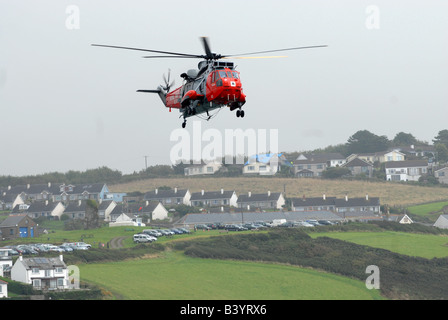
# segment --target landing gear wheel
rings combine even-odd
[[[186,126],[186,122],[185,120],[182,124],[182,128],[185,128]]]
[[[241,110],[237,110],[236,112],[236,116],[239,117],[241,116]]]
[[[241,118],[243,118],[245,114],[244,110],[241,110],[240,115]]]

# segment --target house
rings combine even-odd
[[[67,185],[63,184],[59,185],[57,189],[53,194],[53,201],[61,201],[65,202],[69,201],[86,200],[90,199],[98,202],[102,200],[108,199],[109,190],[106,184],[102,183],[95,183],[95,184],[71,185],[72,184]]]
[[[0,229],[3,239],[25,238],[30,237],[30,238],[38,236],[38,231],[37,224],[26,214],[10,214],[0,225]]]
[[[428,164],[427,160],[408,160],[404,161],[398,161],[386,162],[385,166],[386,174],[386,181],[418,181],[421,176],[428,173]]]
[[[8,283],[2,280],[0,280],[0,298],[8,298]]]
[[[98,214],[99,218],[104,220],[106,221],[110,221],[110,215],[113,210],[117,205],[117,204],[115,201],[111,200],[104,200],[103,202],[102,200],[98,207]]]
[[[372,163],[363,160],[359,158],[354,158],[354,159],[342,165],[342,167],[349,169],[352,175],[355,176],[363,174],[367,177],[371,178],[373,176],[373,172],[374,168]]]
[[[0,210],[11,210],[18,205],[22,205],[26,203],[25,202],[22,194],[15,194],[8,192],[4,190],[2,192],[0,189]]]
[[[347,156],[347,161],[351,161],[357,158],[370,163],[374,165],[375,162],[382,163],[393,161],[404,161],[405,159],[405,154],[399,151],[394,149],[395,150],[390,150],[372,153],[353,154],[348,157]]]
[[[258,154],[250,157],[243,167],[243,175],[274,175],[278,172],[281,165],[286,165],[290,166],[290,163],[286,161],[286,157],[282,154],[274,153],[269,153],[267,154]]]
[[[291,210],[300,212],[311,211],[328,211],[335,212],[335,202],[334,204],[335,197],[327,197],[325,194],[321,197],[306,197],[305,195],[301,198],[291,198]]]
[[[109,223],[109,227],[124,226],[144,226],[146,225],[143,221],[141,217],[136,217],[134,214],[130,213],[122,213],[116,217],[113,214],[112,216],[114,220]]]
[[[378,197],[369,197],[367,194],[365,197],[355,198],[350,198],[346,195],[344,199],[334,199],[335,208],[335,212],[342,217],[346,219],[368,219],[373,217],[377,217],[381,215],[380,201]]]
[[[448,215],[444,214],[442,216],[441,214],[433,225],[435,227],[443,229],[448,229]]]
[[[203,162],[200,164],[194,165],[186,167],[184,171],[185,176],[204,175],[212,175],[216,172],[222,167],[222,163],[217,162],[213,162],[207,163]]]
[[[67,266],[63,260],[63,256],[61,255],[55,258],[42,257],[24,258],[20,255],[11,269],[11,279],[13,280],[32,285],[35,289],[44,290],[69,289],[69,276]]]
[[[84,219],[86,214],[86,201],[78,200],[76,201],[69,202],[65,208],[64,213],[65,214],[71,219]]]
[[[115,206],[113,210],[109,216],[111,222],[116,222],[119,217],[122,216],[121,219],[128,219],[122,215],[123,213],[127,215],[132,219],[140,218],[142,221],[163,220],[168,218],[168,211],[163,205],[163,204],[157,201],[148,201],[148,200],[142,203],[128,203],[122,204]]]
[[[0,248],[0,277],[4,277],[4,275],[5,271],[9,271],[9,270],[12,266],[12,256],[8,254],[10,249],[2,248]]]
[[[148,192],[144,195],[143,200],[152,201],[156,201],[161,202],[164,206],[184,204],[185,205],[191,205],[190,199],[191,195],[188,189],[183,190],[176,187],[173,189],[166,190],[164,189],[156,189],[153,191]]]
[[[434,175],[437,180],[442,184],[448,184],[448,167],[445,167],[434,171]]]
[[[412,145],[408,146],[401,146],[394,148],[397,150],[405,154],[407,154],[415,158],[416,157],[429,158],[427,159],[435,158],[437,153],[434,146],[430,145],[421,145],[419,146]]]
[[[30,217],[35,219],[38,218],[43,217],[47,218],[52,219],[56,217],[59,219],[64,212],[65,208],[63,204],[60,202],[55,203],[48,200],[43,201],[38,201],[32,202],[29,206],[25,207],[22,205],[18,205],[13,209],[12,213],[17,213],[21,212],[25,213]]]
[[[293,170],[295,177],[321,177],[324,170],[328,167],[327,160],[322,158],[309,158],[311,159],[296,160],[293,162],[293,166],[294,170]]]
[[[235,191],[224,191],[224,189],[219,190],[221,191],[216,191],[206,192],[203,190],[200,191],[202,192],[192,193],[190,201],[192,206],[210,206],[214,207],[219,206],[231,206],[236,207],[238,198]]]
[[[282,193],[273,193],[269,191],[268,192],[259,194],[253,194],[249,191],[248,194],[240,195],[238,196],[237,203],[238,208],[246,208],[257,209],[255,208],[264,209],[281,209],[285,203],[285,199]]]
[[[412,219],[406,214],[402,214],[400,215],[391,215],[386,219],[389,221],[393,221],[397,222],[401,224],[410,224],[414,223]]]

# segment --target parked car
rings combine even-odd
[[[208,226],[204,224],[199,224],[195,226],[197,230],[210,230],[212,229]]]
[[[157,240],[157,238],[149,235],[145,233],[141,233],[143,234],[134,234],[133,237],[133,241],[137,243],[143,243],[152,242]]]
[[[327,220],[318,220],[318,223],[322,225],[333,225],[333,223]]]
[[[142,233],[145,233],[151,236],[157,237],[161,237],[163,234],[155,229],[146,229],[142,231],[144,232]]]
[[[66,252],[71,252],[75,250],[71,247],[67,245],[60,245],[59,247],[65,251]]]
[[[187,234],[190,233],[190,230],[189,230],[185,228],[177,228]]]
[[[242,227],[247,228],[249,230],[259,229],[255,224],[251,223],[246,223],[242,225]]]
[[[226,230],[231,231],[243,231],[248,229],[244,228],[241,226],[234,224],[227,224],[225,227]]]
[[[297,221],[299,222],[295,222],[294,225],[298,227],[313,227],[313,225],[307,222],[303,221]]]
[[[313,225],[313,226],[317,226],[322,225],[316,220],[310,219],[312,220],[306,220],[306,222]]]
[[[182,234],[184,233],[176,228],[172,228],[169,230],[175,233],[173,234]]]
[[[91,248],[91,245],[84,242],[76,242],[74,243],[78,246],[85,246],[89,248]]]

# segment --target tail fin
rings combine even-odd
[[[161,86],[159,86],[158,89],[154,90],[137,90],[137,92],[152,93],[157,93],[164,104],[166,107],[166,94],[164,90],[163,90]]]

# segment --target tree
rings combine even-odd
[[[349,176],[351,175],[351,171],[347,168],[343,167],[331,167],[322,172],[322,177],[326,179],[336,179],[345,176]]]
[[[434,146],[435,145],[439,143],[440,143],[448,147],[448,130],[446,129],[439,131],[438,135],[433,139]]]
[[[392,141],[393,145],[396,146],[407,146],[414,145],[419,141],[410,133],[398,132]]]
[[[99,226],[98,203],[94,200],[87,200],[86,203],[86,209],[84,221],[84,229],[93,229],[99,227]]]
[[[375,152],[384,151],[388,149],[390,142],[386,136],[378,136],[372,133],[367,130],[360,130],[350,137],[349,138],[347,144],[347,155],[351,154],[362,153],[371,153]]]
[[[448,148],[445,144],[441,143],[436,143],[435,146],[434,145],[437,155],[437,161],[440,162],[448,162]]]

